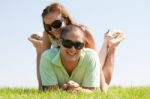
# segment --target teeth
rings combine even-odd
[[[74,52],[68,52],[69,55],[73,56],[77,53]]]

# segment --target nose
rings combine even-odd
[[[69,49],[72,51],[76,51],[75,47],[73,46]]]

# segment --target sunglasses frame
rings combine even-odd
[[[46,28],[47,28],[48,31],[52,31],[52,28],[59,29],[62,25],[64,21],[64,18],[60,18],[62,19],[55,20],[50,24],[46,24],[44,23]],[[60,23],[59,26],[60,27],[56,26],[56,21],[58,23],[59,22]],[[58,24],[57,23],[57,25],[58,25]]]

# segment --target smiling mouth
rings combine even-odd
[[[76,54],[76,52],[67,52],[67,54],[69,54],[71,56],[75,56]]]

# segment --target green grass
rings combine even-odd
[[[32,89],[26,88],[0,88],[0,99],[150,99],[150,87],[125,87],[127,88],[119,87],[111,87],[107,93],[101,93],[100,90],[96,90],[94,93],[90,94],[80,93],[76,94],[72,94],[68,92],[60,90],[53,91],[49,92],[39,92],[37,89],[33,88]]]

